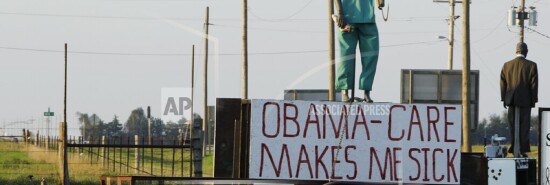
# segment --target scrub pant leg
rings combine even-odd
[[[371,91],[376,71],[379,51],[379,40],[377,27],[375,23],[365,23],[361,24],[353,24],[354,28],[354,32],[338,32],[338,37],[340,49],[340,55],[337,69],[336,90],[346,90],[354,88],[355,72],[355,63],[357,44],[359,43],[361,54],[362,71],[359,78],[359,89],[367,91]]]
[[[359,44],[361,55],[362,71],[359,78],[359,89],[371,92],[376,71],[379,53],[379,41],[378,30],[376,24],[372,23],[370,24],[360,24],[357,30],[360,36],[359,39]]]

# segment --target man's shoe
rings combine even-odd
[[[373,103],[373,101],[370,96],[370,91],[365,91],[364,97],[364,101],[368,103]]]
[[[529,157],[528,156],[527,153],[522,153],[521,156],[525,158]]]
[[[342,90],[341,93],[341,98],[342,102],[349,102],[350,100],[349,96],[348,95],[347,90]]]

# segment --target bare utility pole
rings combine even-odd
[[[454,40],[454,34],[455,16],[455,0],[451,0],[449,1],[450,5],[450,9],[449,28],[449,36],[448,40],[449,44],[448,65],[448,69],[451,70],[453,69],[453,58]]]
[[[207,5],[206,10],[205,21],[204,48],[205,52],[204,57],[204,100],[203,105],[204,115],[202,129],[202,138],[205,138],[205,131],[208,120],[208,106],[207,102],[208,98],[208,87],[207,89],[208,81],[207,75],[208,63],[208,44],[209,16],[209,8]],[[205,143],[206,145],[205,139],[203,139],[202,148],[205,148]],[[203,157],[205,154],[204,149],[202,153]]]
[[[332,18],[332,16],[334,13],[334,5],[333,0],[328,0],[328,5],[329,13],[328,17],[329,25],[329,97],[329,101],[334,101],[335,99],[335,48],[335,39],[334,26],[334,22]]]
[[[191,58],[192,56],[191,69],[191,109],[190,107],[191,115],[191,123],[188,125],[190,130],[190,142],[191,148],[190,161],[190,177],[192,177],[193,171],[193,140],[193,134],[194,116],[194,72],[195,66],[194,68],[195,62],[195,45],[193,45],[192,48],[192,53]],[[185,138],[182,138],[183,141],[185,141]],[[182,142],[183,144],[185,143],[183,142]]]
[[[61,165],[61,170],[63,172],[59,174],[61,174],[62,185],[69,185],[68,161],[67,156],[67,145],[66,147],[67,141],[67,108],[67,59],[68,61],[67,54],[67,43],[65,43],[64,62],[64,107],[63,122],[61,123],[60,136],[61,143],[60,148],[61,159],[60,160],[62,164]]]
[[[449,3],[450,7],[449,26],[449,35],[447,39],[448,41],[449,46],[448,51],[448,68],[449,70],[453,70],[453,66],[454,48],[454,30],[456,18],[457,20],[459,16],[455,16],[455,7],[457,3],[462,3],[462,1],[458,0],[434,0],[435,3]],[[439,38],[443,38],[445,37],[441,37]]]
[[[247,8],[247,0],[243,0],[243,31],[242,42],[243,46],[242,57],[242,93],[243,99],[248,99],[248,37],[247,39],[248,34],[247,27],[248,23]]]
[[[469,111],[470,109],[470,63],[470,4],[470,0],[463,0],[463,53],[463,59],[462,82],[462,130],[463,134],[462,135],[463,139],[462,144],[462,152],[471,152],[471,147],[469,139],[470,127],[469,129],[470,117]]]

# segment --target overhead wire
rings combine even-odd
[[[108,55],[131,56],[189,56],[192,54],[182,53],[130,53],[108,52],[84,51],[66,51],[69,53],[77,54],[100,55]],[[329,52],[327,50],[303,50],[301,51],[289,51],[269,52],[265,52],[249,53],[249,55],[271,55],[294,54],[317,53]],[[11,47],[0,46],[0,49],[10,50],[25,51],[37,52],[41,52],[60,53],[65,51],[63,50],[38,49],[31,48]],[[439,40],[435,41],[428,41],[414,42],[398,44],[383,45],[379,47],[395,47],[411,45],[428,44],[439,42],[442,42]],[[242,53],[221,53],[217,55],[224,56],[240,56]],[[202,54],[195,54],[198,55],[204,55]],[[214,54],[208,54],[211,55],[216,55]]]
[[[261,20],[271,22],[280,22],[288,20],[292,18],[300,13],[308,7],[313,1],[314,0],[311,0],[308,2],[297,11],[288,16],[284,18],[278,19],[269,19],[258,16],[252,9],[253,8],[247,7],[248,13],[249,13],[253,16]]]
[[[68,53],[79,54],[102,55],[110,55],[133,56],[189,56],[192,54],[180,53],[128,53],[106,52],[83,51],[68,51]],[[294,51],[272,52],[249,53],[249,55],[266,55],[287,54],[311,53],[324,52],[329,50],[309,50],[307,51]],[[65,52],[62,50],[37,49],[30,48],[8,47],[0,46],[0,49],[15,50],[22,51],[45,52],[58,53]],[[224,56],[241,55],[241,53],[220,53],[219,56]],[[194,55],[202,55],[205,53],[197,53]],[[214,55],[213,53],[208,55]],[[201,41],[201,45],[203,44]]]
[[[529,27],[525,26],[525,28],[533,32],[538,34],[543,37],[550,39],[550,37],[549,36],[539,32],[534,29],[533,29]]]

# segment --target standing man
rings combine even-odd
[[[340,49],[340,59],[337,71],[336,89],[342,91],[342,101],[349,101],[348,90],[355,88],[354,84],[355,80],[355,58],[357,43],[359,45],[361,57],[362,71],[359,78],[359,89],[364,90],[364,97],[366,102],[373,102],[370,95],[376,70],[379,52],[379,36],[374,14],[374,0],[334,0],[337,13],[336,20],[339,28],[338,37]],[[384,0],[377,0],[379,9],[384,8]]]
[[[526,59],[528,51],[527,45],[524,43],[518,43],[516,51],[517,57],[514,59],[505,63],[502,68],[500,85],[501,89],[501,100],[503,103],[504,108],[508,108],[508,119],[511,136],[512,145],[509,150],[509,153],[513,153],[514,144],[515,138],[514,134],[515,128],[514,124],[516,107],[518,107],[519,113],[519,133],[520,153],[523,157],[527,157],[527,152],[530,152],[529,135],[531,112],[531,108],[534,107],[536,102],[538,102],[538,75],[536,63]]]

